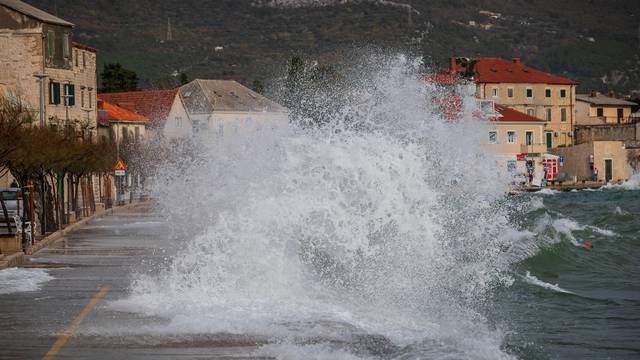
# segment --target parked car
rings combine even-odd
[[[14,216],[20,216],[20,210],[22,199],[22,194],[20,188],[10,188],[0,187],[0,209],[0,235],[8,235],[15,234],[16,230],[16,224],[15,226]],[[3,202],[7,212],[6,216],[2,204]],[[10,229],[7,228],[7,220],[9,223]]]

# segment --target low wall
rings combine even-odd
[[[574,129],[575,139],[574,138],[575,144],[581,144],[596,141],[621,141],[640,140],[638,137],[640,134],[640,123],[635,124],[596,125],[576,125]]]

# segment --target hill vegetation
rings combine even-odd
[[[546,71],[570,77],[580,82],[580,92],[594,89],[627,93],[640,90],[640,8],[636,0],[479,0],[475,1],[455,0],[339,0],[225,0],[211,1],[189,0],[29,0],[35,5],[75,23],[77,40],[98,49],[100,63],[118,62],[138,73],[142,88],[179,85],[182,72],[190,77],[231,78],[249,85],[257,81],[267,83],[276,74],[283,74],[288,60],[297,55],[339,67],[349,62],[350,55],[361,52],[363,46],[401,51],[414,56],[423,56],[432,67],[444,67],[448,56],[481,56],[520,57],[526,63]],[[167,39],[170,20],[171,38]]]

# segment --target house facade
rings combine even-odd
[[[544,169],[543,161],[547,150],[544,137],[545,129],[545,121],[507,107],[495,103],[495,115],[490,118],[492,124],[487,137],[488,147],[504,161],[504,166],[510,171],[515,174],[541,173]]]
[[[178,95],[178,89],[171,89],[169,90],[154,90],[130,92],[110,93],[103,93],[99,95],[101,100],[145,117],[148,121],[145,130],[148,138],[155,137],[162,137],[169,138],[191,136],[191,127],[187,122],[187,115]],[[175,122],[179,122],[179,126],[175,126]],[[173,123],[170,127],[169,123]]]
[[[626,124],[632,122],[632,108],[638,105],[636,103],[617,98],[611,94],[608,96],[593,91],[588,94],[580,94],[576,95],[576,125]]]
[[[97,129],[96,86],[97,88],[96,65],[96,49],[72,42],[74,25],[68,22],[18,0],[0,0],[0,70],[0,92],[19,97],[33,108],[37,119],[43,111],[45,124],[56,126],[75,125],[89,137],[95,136]],[[40,101],[41,93],[44,98],[44,107],[40,110]]]
[[[214,135],[221,136],[235,133],[241,130],[259,129],[265,126],[282,126],[288,124],[288,109],[240,84],[236,81],[226,80],[207,80],[197,79],[179,88],[179,98],[186,111],[186,119],[170,119],[165,126],[165,133],[170,133],[181,126],[180,122],[191,125],[192,134],[206,138]]]
[[[480,99],[490,100],[533,117],[545,120],[544,131],[544,142],[548,149],[572,144],[573,128],[575,121],[575,110],[576,98],[575,91],[577,83],[572,80],[546,73],[525,65],[517,58],[510,60],[495,58],[479,58],[475,59],[461,58],[450,58],[449,73],[458,74],[463,78],[474,82],[476,86],[476,96]]]

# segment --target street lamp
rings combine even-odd
[[[37,78],[39,82],[40,93],[39,100],[39,124],[40,128],[45,128],[45,115],[44,111],[45,101],[45,79],[47,75],[43,73],[42,73],[32,75]],[[40,219],[42,235],[45,235],[47,227],[46,220],[46,211],[45,196],[44,192],[45,184],[44,175],[42,172],[40,175],[40,191],[42,207],[43,211]]]

